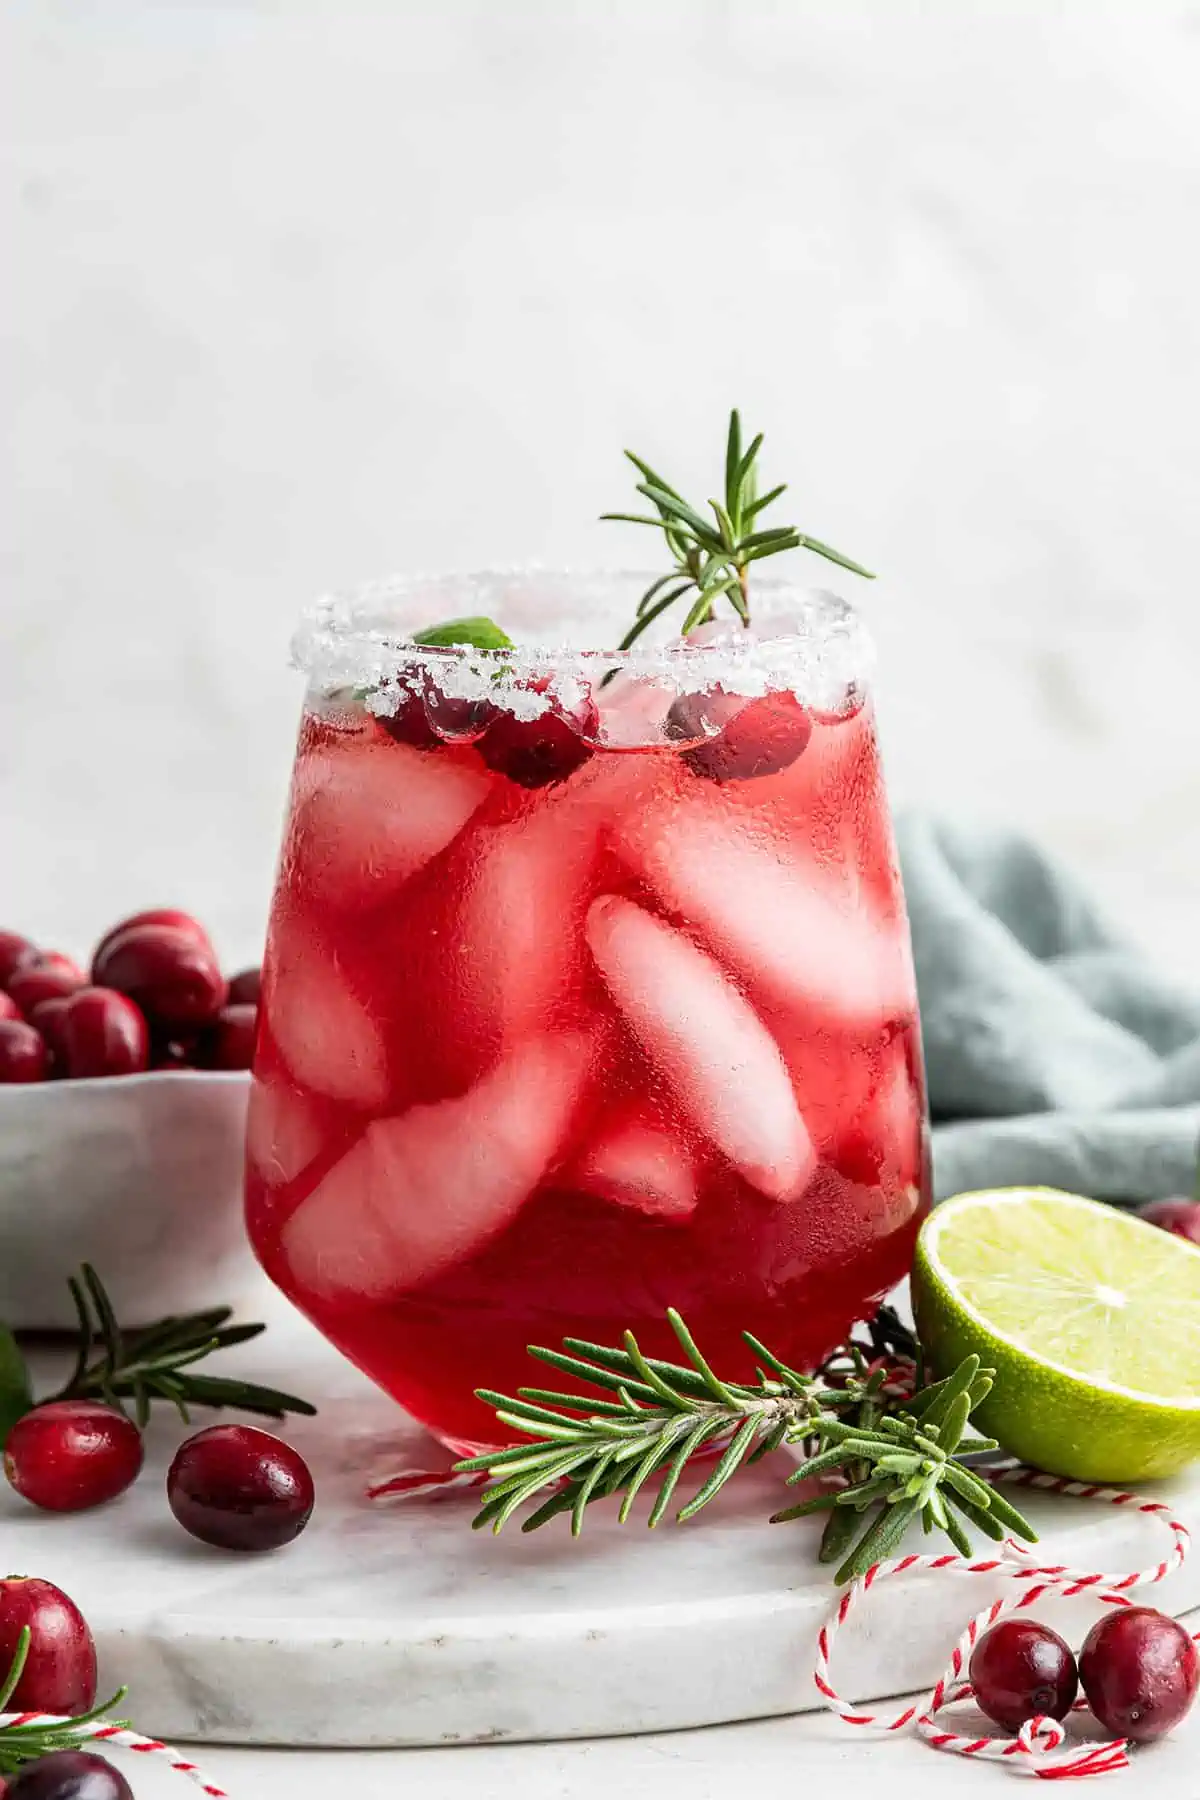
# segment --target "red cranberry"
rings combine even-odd
[[[130,999],[112,989],[93,987],[81,989],[67,1001],[60,1016],[53,1023],[61,1048],[59,1053],[66,1075],[71,1078],[90,1078],[122,1075],[144,1071],[149,1066],[149,1034],[144,1015]]]
[[[200,1034],[192,1057],[193,1067],[210,1070],[246,1070],[252,1065],[257,1030],[258,1015],[257,1008],[251,1005],[228,1005],[223,1008],[216,1021]]]
[[[1038,1715],[1062,1720],[1070,1710],[1078,1690],[1078,1674],[1075,1659],[1068,1645],[1057,1633],[1034,1621],[1011,1618],[998,1622],[981,1636],[970,1658],[969,1677],[977,1704],[988,1717],[1007,1730],[1015,1733],[1026,1720]]]
[[[25,1414],[10,1430],[4,1446],[4,1468],[10,1484],[27,1500],[45,1510],[59,1512],[82,1511],[109,1501],[129,1487],[141,1470],[144,1454],[141,1434],[131,1420],[114,1408],[90,1399],[52,1401]]]
[[[258,1428],[233,1424],[208,1427],[185,1442],[177,1452],[167,1477],[168,1500],[175,1517],[186,1530],[205,1543],[228,1549],[254,1551],[278,1548],[294,1539],[306,1527],[315,1503],[312,1477],[302,1457],[285,1442]]]
[[[68,996],[86,984],[86,977],[70,960],[55,953],[25,963],[11,976],[7,992],[27,1018],[34,1007],[51,998]]]
[[[1079,1673],[1090,1708],[1102,1725],[1115,1736],[1147,1743],[1170,1732],[1190,1710],[1200,1684],[1200,1652],[1183,1625],[1159,1611],[1144,1606],[1112,1610],[1091,1629],[1080,1652]]]
[[[0,1084],[26,1084],[47,1080],[50,1072],[50,1056],[45,1042],[40,1033],[31,1025],[19,1019],[2,1019],[0,1023]]]
[[[0,989],[0,1020],[13,1019],[22,1019],[23,1016],[20,1009],[7,993]]]
[[[476,745],[485,763],[525,788],[536,789],[567,778],[594,754],[593,746],[583,739],[597,734],[601,724],[595,702],[588,696],[568,715],[559,710],[549,709],[532,720],[519,719],[509,712],[500,712]]]
[[[749,701],[717,689],[712,694],[688,694],[675,701],[667,714],[666,735],[676,738],[708,738],[682,753],[682,760],[698,775],[717,782],[744,780],[779,772],[794,762],[806,747],[813,727],[810,715],[790,693],[776,693]]]
[[[0,987],[5,986],[11,976],[21,963],[38,954],[38,948],[32,941],[20,934],[6,931],[0,931]]]
[[[93,982],[98,986],[114,988],[136,1002],[153,1023],[185,1027],[207,1023],[217,1016],[225,1002],[227,988],[211,946],[191,934],[173,926],[150,923],[132,926],[111,938],[93,963]]]
[[[228,1003],[232,1005],[246,1005],[257,1006],[260,1000],[262,967],[251,967],[240,971],[230,979],[228,994]]]
[[[64,1074],[64,1047],[62,1037],[62,1021],[65,1010],[75,995],[54,996],[39,1003],[30,1010],[29,1022],[40,1032],[46,1043],[51,1058],[53,1075]]]
[[[8,1704],[11,1711],[43,1711],[63,1715],[79,1715],[95,1705],[97,1681],[96,1656],[91,1633],[78,1607],[62,1590],[42,1579],[11,1576],[0,1581],[0,1673],[7,1674],[15,1655],[22,1628],[29,1627],[30,1644],[22,1675]]]
[[[180,910],[167,908],[144,911],[128,917],[114,925],[102,936],[93,953],[92,962],[92,980],[98,985],[103,985],[96,973],[97,965],[113,940],[130,929],[144,925],[162,925],[181,932],[208,948],[212,948],[211,941],[205,928],[191,915]]]
[[[24,1765],[8,1785],[4,1800],[134,1800],[132,1789],[122,1774],[97,1753],[78,1750],[58,1750]]]
[[[1139,1216],[1149,1223],[1181,1237],[1200,1246],[1200,1202],[1181,1197],[1152,1201],[1139,1209]]]
[[[164,1042],[152,1043],[150,1069],[158,1072],[186,1070],[192,1068],[192,1043],[170,1040]]]

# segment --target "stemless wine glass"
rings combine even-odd
[[[855,613],[837,597],[759,583],[754,627],[710,624],[688,639],[618,654],[585,647],[618,639],[645,582],[634,575],[526,573],[397,581],[318,606],[299,632],[294,651],[309,680],[269,936],[248,1136],[247,1219],[265,1270],[332,1342],[450,1446],[467,1454],[505,1437],[474,1388],[512,1390],[534,1378],[525,1346],[574,1336],[614,1343],[630,1328],[650,1355],[674,1353],[666,1308],[679,1308],[706,1355],[732,1379],[754,1379],[748,1330],[794,1367],[811,1367],[906,1273],[928,1192],[923,1075],[907,923],[867,691],[870,646]],[[415,647],[416,630],[459,615],[491,615],[518,641],[514,648]]]

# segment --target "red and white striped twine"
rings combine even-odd
[[[139,1754],[159,1755],[174,1769],[188,1778],[214,1800],[229,1800],[226,1790],[211,1780],[191,1761],[169,1745],[126,1728],[100,1719],[74,1727],[79,1737],[112,1744]],[[73,1723],[69,1718],[37,1711],[0,1715],[0,1729],[10,1726],[49,1726]]]
[[[945,1729],[935,1715],[972,1697],[973,1689],[962,1677],[978,1637],[1001,1617],[1027,1608],[1048,1597],[1067,1598],[1088,1592],[1107,1605],[1131,1605],[1130,1592],[1159,1583],[1182,1565],[1190,1546],[1190,1533],[1167,1504],[1111,1488],[1077,1482],[1020,1466],[995,1472],[990,1479],[1137,1510],[1156,1521],[1172,1535],[1170,1554],[1150,1568],[1114,1574],[1077,1569],[1061,1564],[1038,1564],[1028,1549],[1010,1538],[991,1557],[971,1558],[952,1553],[934,1555],[910,1554],[872,1567],[838,1598],[819,1633],[813,1680],[823,1702],[847,1724],[886,1733],[913,1730],[938,1749],[1005,1763],[1014,1771],[1050,1780],[1109,1772],[1128,1765],[1127,1740],[1081,1746],[1055,1758],[1067,1739],[1063,1723],[1047,1717],[1033,1717],[1011,1738],[971,1737]],[[869,1713],[843,1700],[830,1680],[830,1662],[838,1631],[871,1588],[890,1578],[924,1571],[1002,1576],[1022,1585],[1008,1597],[998,1599],[971,1619],[955,1645],[945,1671],[930,1692],[892,1717]],[[369,1499],[386,1503],[426,1500],[488,1485],[490,1475],[406,1467],[367,1487]],[[1086,1710],[1086,1701],[1079,1700],[1074,1710]]]
[[[1061,1722],[1039,1716],[1026,1722],[1015,1738],[971,1737],[950,1731],[936,1721],[938,1712],[972,1697],[970,1682],[961,1679],[978,1637],[1002,1616],[1030,1607],[1045,1597],[1064,1598],[1088,1592],[1107,1605],[1131,1605],[1130,1591],[1160,1582],[1181,1566],[1188,1552],[1191,1534],[1166,1503],[1144,1499],[1132,1493],[1071,1481],[1021,1467],[999,1472],[994,1479],[1134,1509],[1155,1519],[1171,1534],[1172,1548],[1163,1560],[1148,1568],[1116,1575],[1034,1562],[1032,1553],[1010,1538],[993,1557],[975,1559],[953,1554],[930,1555],[910,1554],[876,1565],[850,1585],[831,1610],[819,1634],[813,1680],[826,1705],[847,1724],[887,1733],[913,1729],[934,1747],[986,1760],[1007,1762],[1014,1771],[1050,1780],[1104,1773],[1128,1765],[1127,1740],[1083,1746],[1055,1758],[1067,1735]],[[998,1599],[970,1620],[954,1647],[948,1665],[931,1691],[892,1717],[869,1713],[844,1701],[830,1681],[830,1664],[837,1633],[870,1589],[889,1578],[924,1570],[1002,1576],[1022,1585],[1017,1592]]]

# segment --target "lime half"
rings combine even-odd
[[[972,1351],[996,1371],[995,1387],[976,1413],[977,1424],[1021,1460],[1055,1473],[1086,1481],[1128,1483],[1176,1472],[1200,1455],[1200,1247],[1113,1208],[1053,1189],[988,1190],[959,1195],[935,1209],[920,1231],[912,1277],[914,1310],[923,1346],[934,1370],[944,1376]]]

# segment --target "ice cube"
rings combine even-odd
[[[341,978],[333,958],[326,959],[319,945],[313,945],[306,954],[280,952],[272,969],[265,1010],[267,1026],[284,1064],[299,1084],[317,1093],[370,1111],[385,1101],[389,1086],[387,1058],[383,1040],[367,1010]]]
[[[306,1098],[282,1076],[265,1081],[257,1080],[252,1085],[248,1108],[246,1146],[248,1160],[260,1178],[269,1186],[280,1186],[290,1182],[310,1164],[323,1147],[324,1134],[311,1100]]]
[[[873,907],[862,890],[856,869],[800,861],[798,849],[746,811],[692,792],[685,803],[651,806],[623,824],[622,851],[655,891],[746,984],[752,995],[791,1005],[814,1005],[847,1023],[874,1021],[909,1009],[915,1003],[911,961],[903,919]]]
[[[454,927],[454,957],[449,991],[455,1018],[462,1031],[494,1056],[502,1046],[542,1028],[577,982],[583,960],[582,935],[587,880],[595,853],[594,835],[571,826],[555,808],[546,808],[524,819],[476,833],[479,849]]]
[[[322,902],[342,907],[368,904],[393,887],[401,885],[452,842],[484,798],[490,784],[484,770],[465,761],[470,752],[423,751],[383,738],[347,752],[313,751],[304,763],[293,837],[304,882]]]
[[[612,997],[638,1040],[698,1127],[751,1182],[774,1199],[788,1197],[803,1185],[816,1156],[777,1045],[747,1000],[707,954],[676,929],[629,900],[606,895],[592,904],[587,921],[587,940]]]
[[[583,1184],[609,1201],[664,1219],[688,1218],[697,1205],[696,1174],[691,1157],[683,1145],[663,1127],[633,1114],[615,1122],[592,1143],[580,1161],[579,1172]]]
[[[592,1041],[582,1033],[540,1036],[522,1045],[465,1094],[374,1122],[288,1220],[281,1240],[293,1277],[304,1290],[333,1300],[393,1298],[472,1255],[513,1219],[559,1152],[592,1057]]]

